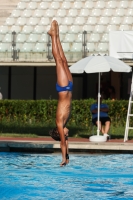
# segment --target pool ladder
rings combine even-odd
[[[131,114],[131,110],[133,102],[133,75],[132,73],[131,87],[130,95],[129,99],[128,108],[127,114],[126,125],[125,130],[124,141],[125,143],[128,139],[128,133],[130,129],[133,129],[133,127],[130,127],[130,117],[133,117],[133,114]]]

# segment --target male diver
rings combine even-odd
[[[68,67],[67,61],[62,48],[59,36],[59,28],[58,24],[56,20],[52,20],[51,27],[48,33],[51,37],[52,43],[52,53],[54,57],[56,64],[56,70],[57,78],[56,89],[58,93],[58,102],[56,114],[56,128],[50,131],[49,135],[50,134],[52,138],[58,141],[60,141],[60,145],[62,153],[62,161],[60,165],[61,166],[62,166],[66,165],[69,161],[68,139],[68,134],[69,130],[66,127],[67,122],[68,122],[71,110],[72,94],[73,85],[73,81],[72,76]]]

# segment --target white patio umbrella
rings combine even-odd
[[[107,56],[90,56],[85,58],[84,58],[79,61],[75,63],[69,68],[71,72],[72,73],[76,73],[78,74],[86,72],[87,73],[99,73],[98,88],[98,121],[99,123],[100,111],[100,96],[101,98],[100,91],[100,73],[107,72],[111,71],[111,70],[115,72],[128,72],[132,71],[131,67],[124,63],[124,62],[113,57]],[[107,138],[104,136],[100,136],[99,133],[100,132],[99,128],[99,124],[98,122],[97,136],[92,136],[90,137],[90,141],[97,141],[101,142],[106,141]]]

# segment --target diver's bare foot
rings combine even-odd
[[[57,35],[57,28],[56,21],[54,19],[51,24],[51,27],[49,31],[48,32],[48,33],[50,36],[55,35]]]
[[[56,23],[57,35],[58,37],[59,35],[59,26],[57,21],[55,21]]]

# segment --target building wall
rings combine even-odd
[[[1,92],[3,96],[4,99],[8,99],[8,76],[9,68],[7,67],[0,67],[0,84]]]
[[[37,71],[36,76],[37,74],[36,78],[37,76],[36,83],[36,99],[57,99],[57,94],[55,90],[56,79],[55,68],[56,67],[37,67]]]
[[[121,97],[120,93],[120,89],[121,85],[120,87],[121,83],[121,74],[123,73],[115,72],[112,71],[111,74],[111,84],[115,89],[116,95],[116,99],[120,99],[120,95]]]
[[[53,66],[49,67],[0,67],[0,86],[2,94],[4,99],[27,99],[25,100],[32,99],[57,99],[58,95],[55,88],[56,80],[56,73],[55,68],[56,67]],[[73,80],[74,84],[73,93],[73,99],[81,99],[96,98],[96,97],[98,90],[98,73],[93,73],[91,74],[73,74]],[[130,82],[132,73],[118,73],[110,72],[108,73],[103,73],[101,77],[101,84],[102,82],[106,86],[107,83],[111,83],[111,85],[115,87],[116,93],[116,98],[119,99],[127,99],[129,98]]]
[[[33,67],[12,67],[11,74],[11,99],[33,99],[33,93],[34,75]]]
[[[121,86],[120,84],[121,92],[121,99],[129,99],[130,92],[131,86],[132,72],[128,73],[122,73],[121,76]]]

